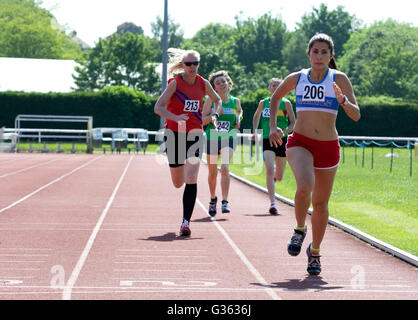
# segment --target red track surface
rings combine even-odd
[[[280,216],[269,216],[267,195],[235,180],[231,180],[230,199],[231,214],[218,213],[214,220],[206,214],[209,197],[206,165],[201,166],[198,185],[198,199],[191,223],[192,237],[185,239],[178,236],[182,213],[182,189],[176,189],[172,186],[167,165],[158,163],[154,155],[102,155],[0,154],[0,299],[49,299],[176,300],[189,300],[354,299],[377,300],[418,299],[417,269],[333,227],[328,228],[321,251],[323,271],[320,276],[309,276],[306,271],[307,258],[304,251],[312,236],[309,232],[299,257],[289,257],[286,247],[294,226],[293,207],[279,203]]]

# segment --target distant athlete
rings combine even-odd
[[[310,39],[307,51],[310,60],[311,68],[290,74],[276,90],[271,98],[270,111],[270,143],[275,146],[282,144],[283,130],[277,127],[277,114],[279,101],[289,92],[295,88],[296,94],[296,107],[297,119],[293,134],[288,137],[287,146],[287,155],[289,164],[295,176],[297,187],[295,195],[295,212],[297,225],[288,246],[288,253],[294,256],[298,255],[307,232],[307,227],[305,223],[307,212],[311,203],[313,207],[312,222],[312,241],[307,248],[308,263],[307,272],[312,275],[317,275],[321,272],[320,255],[320,248],[327,226],[329,213],[328,204],[340,158],[338,135],[335,124],[338,111],[340,105],[351,119],[357,122],[360,118],[360,112],[351,83],[346,74],[337,70],[333,40],[327,34],[317,34]]]
[[[292,132],[295,122],[295,117],[291,102],[285,98],[281,99],[277,116],[277,126],[283,130],[284,134],[282,138],[282,144],[278,146],[271,146],[269,141],[270,125],[270,97],[260,100],[258,107],[255,112],[253,118],[254,139],[258,139],[256,132],[261,120],[264,163],[266,168],[266,185],[270,201],[269,213],[273,215],[277,215],[278,211],[275,200],[275,182],[282,180],[286,164],[286,144],[288,134]],[[283,80],[276,78],[270,80],[268,89],[272,95]]]
[[[239,98],[229,95],[232,89],[233,83],[227,71],[221,70],[210,75],[208,80],[222,100],[223,113],[217,120],[217,126],[216,131],[213,124],[209,123],[205,130],[207,142],[207,159],[209,172],[208,177],[208,181],[211,199],[209,205],[208,213],[213,217],[217,212],[217,201],[216,190],[219,155],[221,155],[221,186],[222,198],[221,207],[222,213],[229,213],[230,211],[228,199],[230,183],[229,164],[236,146],[236,139],[242,117],[242,110]],[[210,98],[205,101],[206,110],[211,110],[212,115],[215,112],[213,103]]]
[[[216,115],[203,117],[203,98],[206,94],[214,101],[216,111],[222,113],[221,100],[208,81],[197,74],[200,61],[200,54],[194,50],[187,51],[171,48],[167,51],[171,54],[169,71],[170,75],[176,72],[182,72],[169,80],[169,84],[156,103],[154,109],[155,113],[166,119],[164,138],[172,182],[175,188],[180,188],[185,184],[183,196],[183,218],[180,229],[180,236],[191,236],[190,222],[197,197],[197,181],[203,144],[203,125],[212,122],[216,123]]]

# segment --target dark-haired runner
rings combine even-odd
[[[310,60],[311,68],[290,74],[276,90],[271,98],[270,141],[271,145],[280,145],[284,132],[276,126],[276,119],[279,101],[294,88],[296,92],[296,107],[297,119],[293,134],[288,137],[287,146],[287,155],[289,164],[295,176],[297,187],[295,195],[295,213],[297,225],[288,246],[288,252],[292,255],[298,255],[307,232],[307,227],[305,223],[307,212],[311,203],[313,207],[312,220],[312,243],[307,247],[308,263],[307,272],[314,276],[321,272],[320,255],[320,246],[323,240],[328,220],[329,213],[328,204],[340,158],[338,135],[335,124],[338,111],[340,105],[351,119],[357,122],[360,118],[360,112],[351,83],[346,74],[337,70],[337,66],[334,57],[334,46],[331,37],[325,34],[316,34],[309,42],[307,53]]]

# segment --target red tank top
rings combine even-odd
[[[181,75],[177,75],[176,77],[169,80],[169,83],[175,79],[176,81],[176,91],[172,96],[168,103],[167,108],[168,111],[176,115],[187,114],[190,118],[184,123],[178,123],[172,120],[167,119],[165,125],[166,128],[176,132],[188,132],[194,129],[198,129],[203,130],[202,121],[202,102],[206,91],[205,86],[205,80],[200,75],[196,75],[196,80],[194,84],[189,84],[183,79]]]

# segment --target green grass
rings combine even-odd
[[[75,149],[76,153],[86,153],[87,149],[87,146],[85,142],[75,143]],[[103,153],[104,148],[107,154],[111,152],[111,147],[110,143],[104,143],[101,148],[94,148],[94,153]],[[59,148],[58,143],[47,142],[47,147],[49,153],[57,152]],[[63,153],[71,153],[73,144],[71,143],[61,143],[61,149]],[[25,143],[20,143],[19,148],[20,151],[27,152],[30,150],[30,142],[23,142]],[[33,152],[43,152],[44,148],[44,144],[39,145],[39,143],[35,142],[33,144]],[[158,145],[148,145],[146,151],[149,152],[154,152],[158,149]],[[136,149],[134,144],[130,143],[125,149],[122,149],[122,152],[128,152],[128,148],[130,148],[131,152]],[[139,152],[143,152],[142,150]]]
[[[392,166],[392,172],[390,172],[390,157],[385,156],[391,152],[389,148],[373,148],[373,170],[372,166],[371,148],[364,149],[364,162],[362,150],[357,148],[357,162],[355,155],[355,148],[344,147],[344,163],[341,159],[329,205],[331,217],[335,218],[379,239],[414,255],[418,257],[418,157],[412,154],[412,176],[410,176],[410,151],[405,149],[395,149]],[[265,188],[265,168],[257,174],[248,174],[250,169],[260,168],[254,161],[250,164],[231,164],[231,172],[243,177]],[[293,174],[289,166],[287,165],[282,183],[276,183],[276,193],[290,199],[294,198],[296,186]],[[249,153],[243,155],[249,161]]]
[[[86,143],[75,143],[75,149],[76,153],[86,153],[87,147]],[[52,142],[48,142],[47,144],[47,148],[48,152],[57,152],[59,148],[59,143]],[[32,142],[33,152],[44,152],[44,143],[39,144],[38,142]],[[68,153],[72,152],[72,143],[61,143],[61,149],[63,153]],[[24,142],[19,144],[19,151],[25,152],[29,152],[31,143],[27,142]]]

